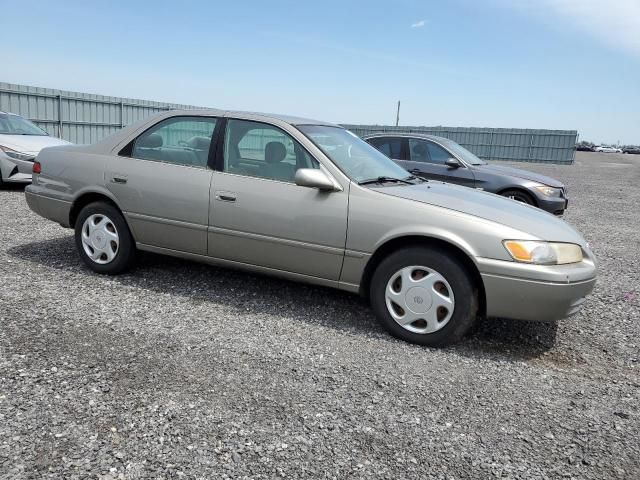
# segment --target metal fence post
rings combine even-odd
[[[486,158],[488,160],[493,160],[493,154],[494,136],[494,132],[492,131],[490,132],[489,151]]]
[[[124,126],[124,103],[122,100],[120,103],[120,127],[123,128]]]
[[[58,138],[62,138],[63,134],[63,130],[62,111],[62,96],[60,93],[58,96],[57,94],[58,112]]]
[[[534,139],[534,134],[531,134],[530,139],[529,153],[528,156],[529,160],[533,160],[533,151]]]

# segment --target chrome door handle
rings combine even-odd
[[[227,192],[219,191],[215,193],[215,198],[220,201],[233,202],[237,200],[236,194],[232,192]]]
[[[111,178],[112,183],[125,184],[127,183],[127,179],[122,177],[117,177],[115,176]]]

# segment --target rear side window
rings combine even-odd
[[[206,167],[212,138],[217,119],[209,117],[174,117],[162,121],[146,131],[134,141],[131,153],[132,157],[142,159],[195,167]]]
[[[392,138],[384,137],[382,138],[374,138],[369,140],[369,143],[383,153],[388,157],[394,159],[402,159],[401,155],[402,145],[402,139],[398,138]]]

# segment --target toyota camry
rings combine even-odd
[[[33,165],[33,183],[24,190],[31,210],[74,231],[78,254],[90,269],[103,274],[117,274],[131,267],[138,251],[150,251],[235,268],[239,268],[358,293],[367,298],[376,317],[391,334],[410,342],[439,347],[459,340],[479,316],[545,321],[554,321],[576,313],[596,282],[596,260],[582,236],[564,221],[537,208],[490,193],[416,177],[349,131],[331,123],[284,116],[211,110],[166,111],[127,127],[94,145],[50,147],[41,151]]]

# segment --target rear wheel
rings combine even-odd
[[[111,275],[120,273],[128,269],[133,263],[136,251],[134,242],[128,227],[121,213],[111,204],[104,202],[94,202],[84,207],[78,215],[75,225],[75,238],[78,251],[82,259],[89,268],[99,273]]]
[[[460,261],[445,250],[434,248],[410,247],[393,253],[383,260],[377,268],[373,276],[370,289],[371,304],[376,316],[381,323],[392,335],[409,342],[428,346],[439,347],[454,343],[461,339],[474,323],[478,309],[478,292],[471,275]]]
[[[501,193],[502,196],[506,197],[519,202],[534,206],[536,205],[535,201],[531,195],[523,191],[519,190],[508,190]]]

